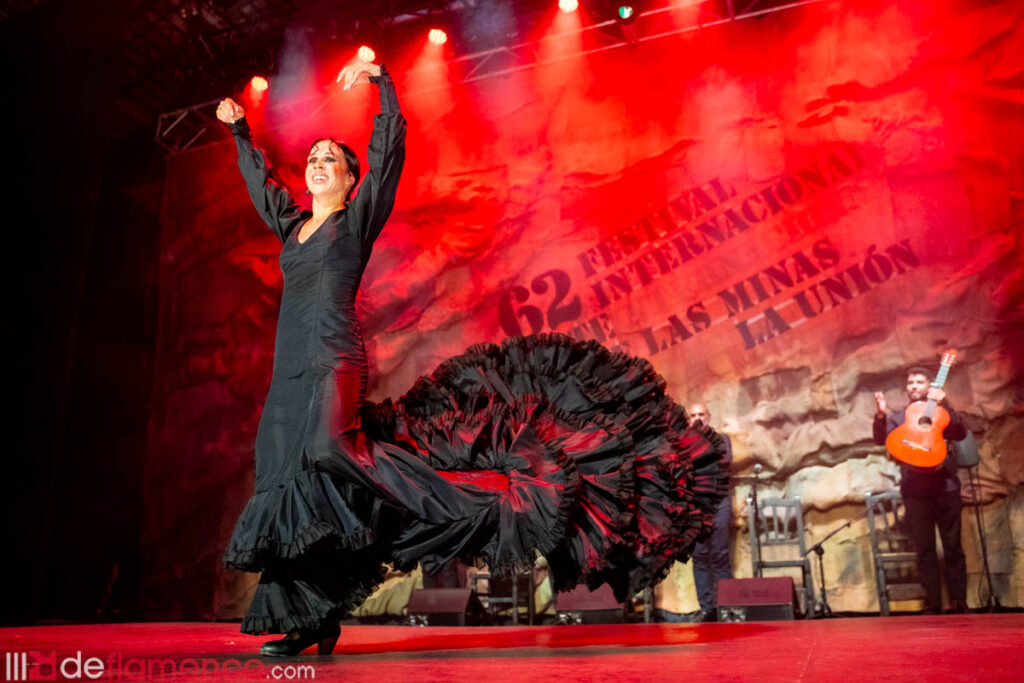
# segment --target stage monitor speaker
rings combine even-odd
[[[795,615],[794,605],[795,601],[794,583],[792,577],[771,577],[767,578],[722,579],[718,580],[718,593],[717,614],[719,622],[763,621],[774,620],[793,620]]]
[[[565,624],[581,624],[622,623],[624,614],[624,605],[616,600],[612,590],[607,584],[603,584],[596,591],[590,591],[587,586],[580,584],[570,591],[558,593],[555,599],[555,604],[558,622]]]
[[[485,616],[485,612],[476,592],[469,588],[430,588],[413,590],[408,604],[407,611],[411,621],[418,624],[434,626],[441,625],[455,625],[462,626],[479,624]]]

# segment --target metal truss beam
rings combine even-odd
[[[448,61],[454,78],[448,84],[464,84],[507,75],[583,56],[661,39],[731,22],[760,17],[828,0],[794,0],[787,2],[767,0],[723,0],[708,2],[690,0],[643,12],[630,23],[608,20],[582,27],[570,32],[544,36],[538,40],[468,54]],[[155,141],[171,156],[210,145],[226,139],[226,129],[213,115],[217,99],[162,114],[158,119]],[[418,71],[411,70],[403,74],[404,92],[421,93],[429,90],[415,87]],[[563,43],[574,36],[582,39],[574,41],[582,48],[569,52],[560,52],[545,46]],[[306,100],[275,105],[274,109],[310,106]],[[681,23],[672,11],[690,8],[689,21]]]

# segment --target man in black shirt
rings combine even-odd
[[[715,513],[713,531],[710,537],[696,546],[692,556],[693,571],[700,611],[696,617],[697,621],[716,621],[715,609],[717,602],[717,583],[720,578],[732,578],[732,573],[729,549],[729,531],[732,508],[731,496],[725,496]],[[688,410],[691,422],[701,422],[710,426],[710,412],[704,403],[696,403]],[[730,467],[732,460],[731,438],[727,434],[719,433],[726,445],[725,466]]]
[[[926,613],[942,613],[941,583],[935,540],[935,528],[939,529],[943,550],[946,585],[955,612],[963,612],[966,608],[966,564],[961,542],[961,508],[960,485],[953,449],[947,448],[947,458],[936,468],[922,468],[900,463],[902,474],[900,488],[905,506],[909,537],[916,550],[920,580],[926,592]],[[950,422],[942,432],[946,441],[957,441],[966,437],[966,429],[959,417],[945,400],[945,391],[931,386],[926,368],[914,367],[908,370],[906,389],[910,402],[934,400],[949,412]],[[873,433],[875,444],[884,445],[888,434],[904,422],[904,411],[888,414],[885,396],[879,392],[875,394],[876,406]]]

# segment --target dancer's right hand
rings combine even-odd
[[[244,108],[230,98],[226,98],[219,103],[216,113],[218,119],[226,124],[230,124],[234,123],[245,116]]]

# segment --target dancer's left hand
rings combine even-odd
[[[379,77],[381,72],[380,66],[372,63],[361,61],[357,61],[344,67],[340,72],[337,78],[336,82],[343,84],[343,89],[348,90],[358,83],[364,83],[369,82],[370,76]]]

